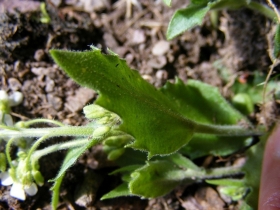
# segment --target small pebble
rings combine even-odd
[[[146,41],[146,37],[143,30],[134,30],[133,32],[132,39],[132,43],[137,44],[144,43]]]
[[[58,97],[51,94],[47,94],[47,97],[48,103],[52,105],[52,107],[56,110],[60,110],[62,107],[63,103],[61,99],[61,98]]]
[[[166,54],[169,51],[170,47],[170,43],[166,41],[162,40],[161,40],[157,42],[152,49],[152,54],[158,56]]]
[[[17,60],[14,64],[14,70],[15,72],[19,72],[23,67],[23,63],[21,61]]]
[[[166,80],[168,77],[168,72],[164,70],[158,70],[156,73],[156,78],[162,80]]]
[[[54,90],[55,84],[53,80],[52,80],[48,77],[46,77],[46,84],[45,91],[48,92],[53,92]]]
[[[8,80],[9,86],[11,90],[16,91],[20,89],[22,85],[21,84],[17,79],[13,78],[9,78]]]
[[[82,110],[82,109],[86,103],[87,103],[94,98],[95,94],[95,93],[93,90],[85,88],[79,88],[79,89],[75,91],[75,95],[73,96],[68,96],[66,100],[67,101],[65,105],[70,111],[75,112]]]
[[[148,63],[149,66],[156,69],[159,69],[163,67],[167,64],[167,60],[165,56],[158,56],[156,57],[155,57],[149,60]]]
[[[34,59],[37,61],[41,61],[45,58],[45,54],[44,50],[40,49],[38,51],[37,49],[34,55]]]

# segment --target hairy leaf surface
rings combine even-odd
[[[69,76],[75,80],[79,84],[93,89],[99,92],[99,96],[95,103],[119,115],[123,121],[120,129],[137,139],[129,146],[135,149],[143,150],[149,152],[149,158],[157,154],[161,155],[173,153],[190,141],[193,135],[195,123],[182,115],[178,107],[163,94],[150,84],[141,78],[138,72],[129,68],[124,60],[113,54],[109,55],[104,55],[96,48],[91,51],[81,52],[73,52],[58,50],[51,50],[51,55],[61,68],[65,70]]]
[[[196,122],[209,124],[230,125],[236,124],[240,121],[248,122],[244,116],[237,111],[222,97],[217,88],[201,82],[193,80],[188,80],[187,84],[184,84],[181,80],[177,78],[175,84],[168,83],[160,90],[179,107],[182,114],[190,119],[195,120]],[[237,137],[219,136],[203,134],[195,134],[192,140],[188,145],[182,148],[181,152],[188,155],[192,158],[195,158],[210,154],[215,155],[228,155],[243,147],[247,146],[250,142],[247,137]]]

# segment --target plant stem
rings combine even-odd
[[[48,135],[48,137],[61,136],[77,136],[75,137],[81,136],[79,137],[86,136],[90,136],[93,132],[95,128],[94,127],[84,126],[79,126],[81,127],[75,126],[63,126],[65,127],[45,128],[35,128],[12,130],[5,130],[1,131],[0,136],[1,137],[18,137],[16,138],[24,137],[22,138],[31,137],[39,137],[43,136]]]
[[[244,129],[243,127],[239,126],[220,125],[210,125],[197,123],[194,129],[195,129],[194,132],[196,133],[200,133],[216,135],[225,136],[247,136],[258,135],[262,135],[262,133],[257,131]]]
[[[241,167],[225,167],[223,168],[218,168],[203,170],[198,171],[192,170],[186,170],[184,173],[184,175],[185,179],[189,179],[190,177],[194,179],[200,180],[211,179],[223,178],[227,176],[230,176],[239,175],[243,172],[241,172]]]
[[[34,120],[30,120],[23,123],[28,127],[34,124],[41,123],[51,123],[58,126],[65,126],[64,124],[60,122],[55,120],[45,119],[32,119]]]
[[[273,10],[266,6],[262,4],[257,2],[251,1],[247,6],[247,8],[249,8],[253,10],[257,11],[267,17],[274,21],[277,21],[277,15]]]
[[[13,142],[16,138],[12,138],[10,139],[9,139],[7,144],[6,145],[5,151],[6,153],[7,161],[12,169],[13,167],[14,169],[14,164],[13,166],[12,161],[10,154],[10,149]]]
[[[267,0],[268,5],[272,8],[277,16],[278,22],[279,24],[280,22],[280,16],[279,11],[275,5],[272,1],[273,0]]]
[[[50,153],[56,152],[57,151],[71,148],[78,147],[85,145],[90,140],[86,139],[76,139],[78,140],[73,140],[68,142],[52,145],[40,150],[35,151],[32,156],[32,161],[36,161],[41,158],[41,157],[46,155]]]

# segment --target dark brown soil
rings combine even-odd
[[[136,1],[140,5],[127,5],[125,0],[95,0],[89,1],[47,0],[47,10],[51,19],[49,23],[40,22],[41,14],[38,1],[0,0],[0,87],[8,92],[21,91],[24,95],[24,100],[22,104],[14,108],[12,113],[15,120],[23,120],[35,118],[42,118],[55,119],[70,125],[80,125],[86,123],[82,111],[83,106],[94,101],[97,95],[94,91],[80,87],[65,75],[50,58],[48,50],[54,48],[74,50],[88,50],[91,44],[101,48],[105,51],[109,48],[127,60],[129,65],[140,72],[144,78],[157,87],[161,87],[167,80],[173,80],[176,76],[185,81],[190,78],[196,79],[219,87],[225,97],[230,97],[229,84],[222,76],[220,71],[213,63],[219,61],[232,77],[255,71],[266,74],[271,63],[268,52],[271,48],[273,24],[260,14],[244,9],[236,11],[220,11],[217,27],[212,26],[208,15],[205,19],[203,25],[186,32],[177,38],[167,42],[165,36],[168,23],[175,9],[187,4],[178,0],[174,0],[172,8],[165,7],[161,1],[142,0]],[[113,163],[108,162],[100,147],[96,147],[84,154],[77,164],[70,169],[65,178],[61,191],[61,201],[58,209],[145,209],[149,210],[162,209],[238,209],[238,203],[230,202],[222,199],[214,187],[201,183],[190,186],[181,186],[165,197],[149,200],[142,200],[136,197],[115,199],[100,201],[100,197],[120,183],[120,178],[107,174],[114,169]],[[51,183],[46,182],[44,186],[39,188],[39,192],[33,197],[27,197],[27,201],[21,202],[9,196],[9,187],[0,186],[0,209],[50,209],[50,204],[51,195],[49,190]],[[42,158],[40,165],[46,181],[55,176],[65,153],[61,152]],[[264,121],[270,124],[279,116],[279,104],[272,102],[268,107],[274,107],[269,114],[263,115],[270,118]],[[79,190],[85,185],[85,180],[95,180],[86,184],[92,186],[89,196],[78,199]],[[258,124],[262,115],[257,107],[256,112],[250,117]],[[92,2],[84,7],[84,2]],[[275,68],[275,73],[279,72],[279,68]]]

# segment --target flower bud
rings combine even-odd
[[[109,132],[111,128],[108,126],[102,126],[97,128],[93,131],[92,136],[94,138],[103,137],[105,135]]]
[[[24,160],[26,157],[27,156],[25,152],[23,151],[19,151],[17,154],[17,155],[19,158],[19,159],[24,161]]]
[[[109,146],[117,147],[121,147],[126,144],[132,140],[131,136],[127,135],[123,135],[121,136],[112,136],[107,138],[104,142],[104,144],[108,145]]]
[[[107,154],[108,154],[112,151],[116,149],[117,148],[109,146],[107,145],[103,145],[103,151]]]
[[[37,170],[33,170],[32,173],[33,178],[38,186],[43,186],[44,182],[44,178],[41,173],[41,172]]]
[[[16,123],[15,126],[15,127],[20,128],[27,128],[27,126],[25,122],[24,121],[20,121]]]
[[[99,119],[96,120],[96,124],[97,123],[101,125],[104,125],[110,123],[110,117],[106,116],[104,117],[103,117]]]
[[[2,90],[0,90],[0,112],[8,114],[9,112],[10,114],[10,109],[9,100],[8,93],[7,95],[6,91]]]
[[[6,155],[4,153],[0,153],[0,171],[2,172],[6,171],[6,163],[7,165],[6,161],[7,163],[6,159]]]
[[[116,149],[112,151],[108,154],[108,160],[115,160],[119,158],[125,151],[125,149],[123,148],[118,148],[120,149]]]
[[[107,113],[108,111],[100,106],[93,104],[91,105],[85,106],[83,109],[83,111],[85,115],[86,118],[90,119],[94,119],[104,117]]]

